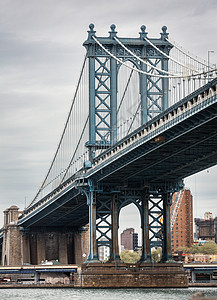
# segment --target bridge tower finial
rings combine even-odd
[[[146,32],[146,26],[144,25],[142,25],[140,29],[141,29],[141,32],[139,33],[140,35],[140,39],[142,39],[142,40],[147,37],[148,32]]]
[[[88,34],[88,39],[91,40],[93,35],[94,37],[96,32],[95,30],[94,32],[94,25],[92,22],[89,26],[90,31],[89,29]]]
[[[168,38],[169,33],[165,32],[167,31],[167,26],[163,26],[162,28],[161,39],[164,39]]]
[[[115,32],[116,27],[113,23],[110,27],[111,31],[109,31],[110,37],[112,40],[115,36],[116,38],[117,32],[116,30]]]

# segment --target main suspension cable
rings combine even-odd
[[[121,107],[125,96],[127,92],[127,90],[129,86],[132,76],[135,66],[133,66],[133,69],[131,71],[126,85],[122,96],[118,107],[117,110],[117,115],[119,112]]]
[[[163,75],[157,74],[159,75],[153,74],[151,74],[147,72],[137,69],[139,68],[134,68],[126,64],[125,62],[121,61],[122,60],[118,58],[110,52],[97,40],[95,36],[92,36],[92,37],[97,44],[109,55],[117,61],[128,68],[132,70],[132,69],[136,71],[145,75],[151,76],[153,77],[170,78],[182,78],[182,76],[169,76]]]
[[[145,61],[136,55],[129,49],[123,44],[122,44],[120,40],[115,37],[113,38],[128,52],[137,59],[141,62],[145,64],[151,68],[156,69],[158,71],[162,73],[168,74],[172,76],[175,75],[165,70],[160,69],[149,63]]]
[[[151,42],[150,41],[150,40],[144,37],[144,40],[147,42],[155,49],[160,53],[169,59],[180,65],[185,68],[195,72],[195,69],[193,69],[181,63],[175,59],[171,57],[164,52],[162,51],[156,46]]]
[[[80,74],[78,82],[76,89],[71,106],[64,129],[62,134],[56,151],[54,157],[52,161],[49,169],[46,176],[39,189],[39,190],[34,198],[31,202],[27,207],[26,209],[30,207],[36,200],[41,191],[43,190],[44,186],[45,183],[51,171],[57,156],[63,140],[63,138],[65,134],[67,127],[71,114],[72,110],[74,106],[75,101],[78,91],[79,87],[82,77],[86,62],[87,58],[87,54],[86,53],[84,60]]]
[[[118,58],[109,51],[99,42],[95,36],[92,36],[92,37],[97,44],[110,56],[123,65],[132,70],[132,69],[138,72],[139,73],[152,77],[165,78],[187,78],[196,77],[201,75],[205,75],[212,72],[217,71],[217,67],[209,70],[210,71],[199,72],[201,73],[196,73],[189,75],[178,75],[180,76],[174,75],[175,76],[162,75],[158,74],[158,75],[149,73],[141,70],[137,68],[134,68],[128,65],[120,59]],[[168,56],[163,52],[162,53],[170,59],[174,61],[177,61]],[[186,66],[180,63],[178,64],[180,64],[186,68]],[[161,52],[161,50],[160,50],[156,47],[159,52]]]
[[[84,135],[85,130],[87,126],[89,119],[89,115],[86,120],[83,128],[82,131],[81,135],[75,149],[71,159],[66,169],[65,168],[65,173],[60,183],[60,185],[63,183],[66,176],[72,164],[73,160],[75,156],[79,146]]]
[[[186,52],[181,48],[177,46],[174,42],[170,41],[167,37],[166,39],[167,41],[174,46],[174,47],[185,55],[187,56],[196,62],[206,67],[210,67],[208,65],[203,63],[203,62],[198,60]]]

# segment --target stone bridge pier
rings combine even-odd
[[[5,266],[18,266],[28,264],[38,265],[46,261],[57,261],[62,264],[72,264],[81,265],[88,254],[88,226],[79,230],[75,228],[36,227],[28,228],[18,227],[18,217],[22,213],[17,206],[12,206],[4,211],[4,224],[3,231],[2,254],[2,264]]]
[[[179,184],[163,185],[156,185],[136,188],[131,186],[127,186],[123,187],[101,184],[100,188],[92,182],[90,186],[90,190],[86,191],[89,208],[89,253],[88,258],[82,266],[80,272],[75,277],[75,287],[89,288],[142,287],[188,287],[187,274],[183,269],[182,264],[173,261],[171,247],[170,213],[171,199],[172,191],[179,187]],[[122,262],[119,255],[118,242],[118,234],[119,214],[121,209],[131,203],[138,208],[142,233],[142,247],[140,260],[136,264]],[[155,264],[151,257],[151,247],[162,247],[162,258],[160,263]],[[99,259],[99,250],[101,246],[107,246],[110,250],[110,257],[108,261],[102,263]]]

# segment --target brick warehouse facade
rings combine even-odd
[[[190,190],[186,188],[178,192],[174,193],[172,200],[171,213],[171,244],[173,253],[178,247],[191,247],[193,244],[193,212],[192,197]]]

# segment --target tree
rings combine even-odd
[[[193,245],[191,248],[185,247],[181,247],[177,248],[176,252],[182,251],[183,253],[200,254],[209,254],[214,255],[212,254],[217,254],[217,244],[213,242],[208,242],[201,246],[197,245]]]
[[[177,252],[187,253],[191,253],[192,249],[191,251],[191,248],[187,247],[178,247],[175,252],[179,253]]]
[[[152,258],[156,264],[157,263],[160,262],[160,261],[162,257],[162,249],[163,248],[159,247],[156,249],[151,251],[151,254]]]
[[[140,257],[139,253],[135,252],[132,252],[128,250],[123,250],[125,251],[122,251],[120,255],[121,259],[124,263],[135,263],[139,261]]]
[[[202,253],[205,254],[217,254],[217,244],[215,243],[205,243],[202,247],[201,245],[202,251]]]
[[[189,249],[190,252],[187,253],[197,254],[195,253],[199,254],[197,253],[202,253],[202,246],[196,245],[194,245],[190,248]]]

